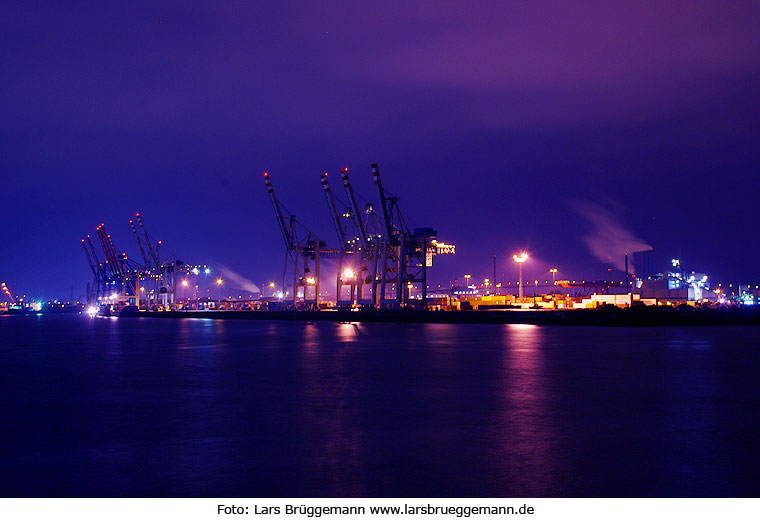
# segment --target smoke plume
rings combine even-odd
[[[256,284],[225,266],[219,266],[218,268],[222,273],[224,281],[229,281],[232,285],[242,290],[252,293],[260,293],[260,289]]]
[[[593,256],[601,262],[606,263],[619,270],[625,270],[625,253],[631,255],[636,252],[651,250],[652,246],[637,237],[622,225],[621,221],[613,211],[598,204],[585,201],[571,201],[571,205],[575,211],[589,222],[592,230],[582,238]],[[633,262],[629,259],[629,271],[634,272]]]

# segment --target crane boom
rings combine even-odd
[[[129,222],[134,235],[140,252],[143,258],[146,267],[150,267],[150,263],[147,255],[146,254],[143,246],[134,224],[134,221],[130,219]]]
[[[361,236],[362,240],[362,247],[366,247],[367,243],[367,236],[365,228],[361,219],[360,214],[348,176],[348,168],[346,167],[341,170],[341,178],[349,200],[349,203],[352,209],[354,222],[358,232]]]
[[[98,266],[98,272],[101,278],[105,278],[105,272],[103,268],[103,263],[99,261],[99,259],[94,246],[91,239],[90,235],[87,235],[87,241],[91,251],[93,257]]]
[[[335,203],[334,198],[330,189],[328,179],[327,180],[328,173],[326,172],[321,175],[321,180],[324,192],[328,203],[328,207],[338,236],[341,249],[345,251],[347,244],[345,233],[341,225],[340,218]]]
[[[111,273],[115,275],[118,274],[118,269],[115,263],[116,257],[111,255],[109,246],[106,240],[104,233],[104,225],[102,224],[96,228],[96,232],[98,236],[100,243],[104,253],[106,263],[111,271]]]
[[[118,256],[110,234],[106,234],[106,239],[112,254],[116,259],[117,268],[120,275],[125,276],[124,261],[126,261],[126,254],[119,255]]]
[[[149,252],[149,256],[151,257],[152,261],[151,263],[145,263],[150,267],[154,267],[159,268],[160,264],[154,250],[152,243],[151,243],[139,212],[135,214],[142,232]]]
[[[268,172],[264,172],[264,176],[266,187],[273,205],[278,222],[286,245],[289,249],[294,249],[296,246],[290,231],[285,223],[285,219],[282,214],[280,206],[273,189],[270,177],[269,177]]]
[[[106,247],[109,254],[109,262],[112,262],[115,269],[115,274],[123,276],[124,272],[121,257],[117,255],[117,253],[111,237],[107,232],[105,228],[104,224],[101,224],[101,230],[105,247]]]
[[[88,262],[94,277],[97,281],[98,275],[89,252],[85,243],[84,237],[81,241],[84,250],[87,257]]]
[[[380,176],[379,168],[377,163],[372,163],[371,167],[373,175],[373,179],[376,185],[382,213],[383,217],[383,227],[388,241],[392,241],[393,233],[385,195]]]

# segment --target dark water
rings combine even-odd
[[[362,324],[191,320],[107,319],[76,316],[0,316],[0,496],[434,496],[760,496],[760,328],[638,328],[542,327],[522,325]]]

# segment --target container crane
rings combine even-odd
[[[345,277],[343,273],[345,267],[350,266],[346,273],[348,275],[348,270],[353,271],[355,267],[355,255],[353,251],[353,245],[347,234],[349,228],[347,220],[352,214],[349,207],[342,215],[339,215],[329,184],[327,172],[321,174],[321,181],[328,205],[329,212],[334,225],[339,242],[339,250],[338,271],[336,281],[336,302],[339,307],[352,306],[354,302],[354,277]],[[343,292],[346,285],[349,287],[348,299],[343,299]]]
[[[374,307],[377,302],[377,249],[378,235],[374,215],[374,208],[369,203],[365,209],[366,218],[362,218],[348,174],[348,167],[341,169],[341,177],[350,206],[352,220],[358,235],[352,242],[355,259],[354,260],[356,300],[357,304]],[[365,286],[369,286],[369,292],[365,293]]]
[[[282,208],[275,194],[269,174],[265,171],[264,176],[266,186],[286,247],[285,262],[283,272],[283,300],[286,296],[286,280],[289,263],[293,264],[293,277],[292,308],[298,308],[301,304],[298,300],[299,291],[302,290],[303,301],[302,305],[308,309],[317,310],[319,306],[319,297],[320,277],[319,273],[320,255],[324,254],[333,255],[338,254],[339,250],[325,248],[325,242],[316,236],[312,231],[307,229],[307,235],[299,239],[297,232],[297,223],[294,215],[290,215],[287,219],[282,213]],[[309,268],[310,261],[314,261],[314,272]],[[314,297],[309,299],[309,292],[313,287]]]
[[[379,305],[384,306],[404,307],[416,305],[427,306],[427,268],[432,265],[433,254],[446,253],[451,254],[455,253],[455,245],[440,243],[435,239],[437,232],[431,228],[417,228],[412,232],[409,228],[402,214],[397,197],[387,196],[381,180],[378,164],[374,163],[371,168],[381,208],[385,238],[381,250],[382,265],[380,277]],[[417,283],[422,291],[421,304],[410,299],[410,290]],[[387,296],[387,287],[395,285],[395,295],[392,299]]]

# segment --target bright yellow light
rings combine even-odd
[[[556,273],[559,271],[555,268],[553,268],[548,271],[551,273]]]
[[[275,284],[274,282],[270,282],[269,285],[270,288],[275,288]]]
[[[518,263],[522,263],[526,261],[527,261],[528,257],[529,257],[527,253],[523,252],[522,253],[513,255],[513,259]]]
[[[307,277],[306,280],[307,284],[312,285],[313,285],[316,283],[316,279],[313,277]]]
[[[182,286],[185,287],[189,286],[188,285],[188,281],[187,280],[183,280],[182,282]]]
[[[353,270],[351,269],[344,269],[342,275],[342,279],[345,280],[349,280],[354,278],[355,274]]]
[[[470,279],[471,277],[471,275],[469,274],[467,274],[465,275],[464,276],[465,279]]]
[[[217,284],[220,285],[224,282],[223,281],[221,278],[218,278],[216,281]]]

